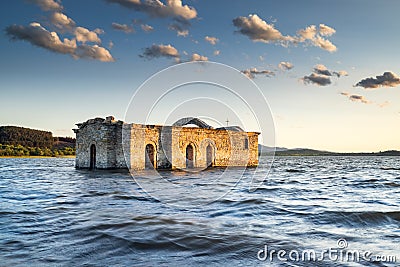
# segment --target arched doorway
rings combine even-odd
[[[147,144],[145,150],[145,167],[148,168],[155,168],[155,149],[153,145],[151,144]]]
[[[192,145],[190,143],[186,148],[186,168],[194,168],[194,150]]]
[[[206,165],[207,169],[208,167],[212,167],[213,165],[213,149],[211,145],[212,144],[208,144],[208,146],[206,148]]]
[[[96,167],[96,147],[93,143],[90,147],[90,164],[89,168],[90,170],[94,170]]]

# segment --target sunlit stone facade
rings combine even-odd
[[[139,170],[147,168],[168,169],[203,168],[214,166],[258,166],[258,132],[245,132],[238,127],[227,127],[215,129],[198,119],[194,118],[185,118],[179,121],[172,126],[146,125],[117,121],[111,116],[105,119],[101,118],[90,119],[83,123],[77,124],[78,128],[73,130],[76,134],[76,167],[94,169],[117,169],[128,168]],[[199,127],[187,127],[193,124]]]

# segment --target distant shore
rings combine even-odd
[[[334,152],[320,151],[308,149],[303,149],[297,150],[293,150],[281,151],[277,151],[275,152],[275,156],[340,156],[347,156],[345,157],[352,156],[400,156],[400,151],[396,151],[394,150],[390,151],[374,152],[341,152],[343,153],[338,152]]]
[[[73,155],[68,155],[64,156],[0,156],[0,158],[74,158],[77,156]]]
[[[277,147],[275,148],[262,145],[259,145],[258,150],[259,148],[259,155],[270,155],[273,153],[277,156],[400,156],[400,151],[396,150],[391,150],[375,152],[337,152],[318,150],[314,149],[302,148],[295,148],[289,149],[291,148]]]

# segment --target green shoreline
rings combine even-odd
[[[69,155],[65,156],[0,156],[0,158],[76,158],[76,156],[74,155]]]

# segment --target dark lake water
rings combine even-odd
[[[187,188],[187,194],[163,190],[156,179],[149,179],[147,185],[154,186],[154,194],[160,198],[153,198],[144,192],[127,172],[99,171],[92,172],[74,169],[74,159],[49,158],[39,159],[0,159],[0,266],[224,266],[400,266],[400,157],[277,157],[269,176],[255,192],[249,192],[246,178],[250,177],[252,170],[246,170],[241,181],[227,179],[219,181],[223,169],[212,169],[201,173],[175,172],[162,172],[167,180],[180,184],[180,188]],[[318,254],[331,248],[341,251],[356,250],[360,253],[371,252],[369,259],[382,261],[369,262],[365,259],[347,261],[328,257],[314,261],[296,257],[296,251],[301,255],[304,250],[313,250]],[[214,186],[208,187],[209,195],[221,196],[214,201],[193,207],[170,204],[200,200],[204,193],[195,189],[211,180]],[[276,254],[262,261],[266,245],[269,256],[271,251],[287,251],[279,260]],[[397,263],[390,262],[396,256]]]

